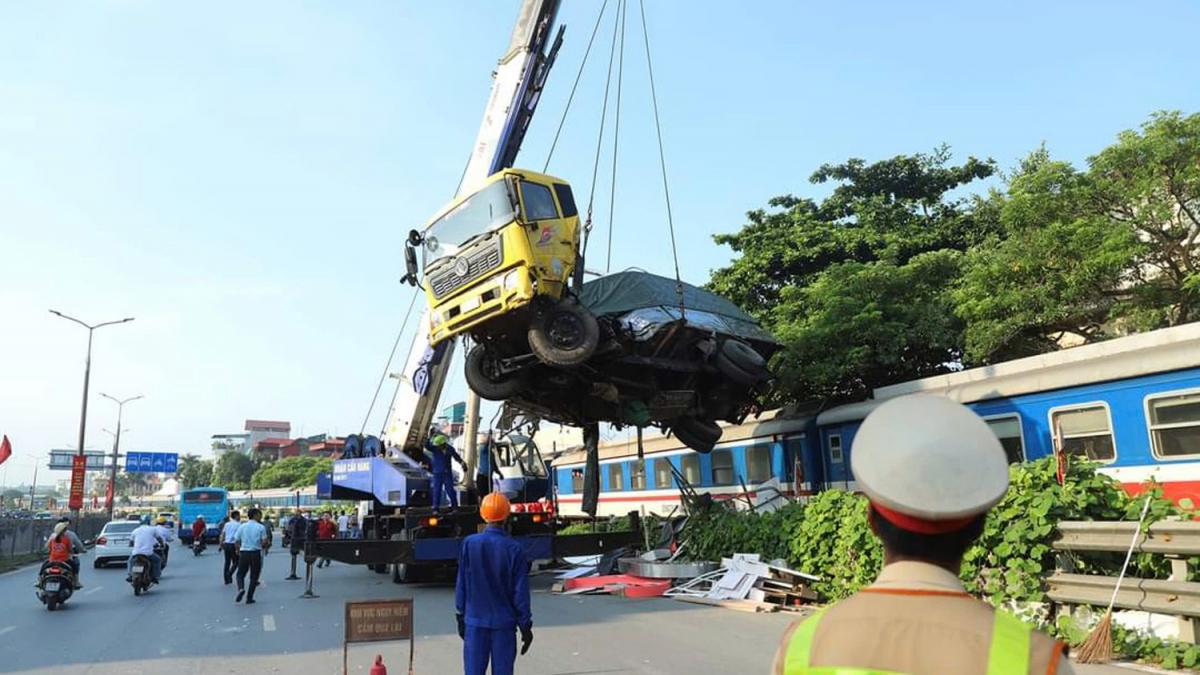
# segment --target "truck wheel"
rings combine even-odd
[[[587,361],[594,353],[600,341],[600,330],[595,316],[580,304],[571,300],[560,300],[542,308],[534,317],[527,334],[531,349],[541,362],[554,366],[575,366]]]
[[[670,428],[674,435],[685,445],[699,453],[706,454],[710,453],[722,434],[721,426],[710,420],[703,420],[691,417],[683,417],[675,420],[671,423]]]
[[[716,358],[716,365],[723,375],[740,386],[750,388],[757,385],[769,377],[766,360],[748,344],[740,340],[728,339],[722,343]]]
[[[503,401],[515,396],[522,388],[524,383],[520,373],[515,373],[504,375],[499,374],[494,354],[490,354],[484,345],[476,345],[468,352],[465,362],[465,376],[469,387],[483,399],[494,401]]]
[[[391,565],[392,579],[393,583],[398,584],[405,584],[415,582],[414,566],[407,563],[396,562]],[[409,533],[405,531],[391,536],[391,541],[405,541],[409,540]]]

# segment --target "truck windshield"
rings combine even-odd
[[[424,265],[446,256],[455,255],[466,241],[477,235],[505,225],[514,220],[515,212],[507,180],[501,180],[486,187],[471,196],[427,228],[423,250]]]

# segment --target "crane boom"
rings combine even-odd
[[[550,68],[562,43],[564,27],[560,27],[551,43],[550,34],[562,0],[523,0],[508,48],[493,75],[493,84],[478,135],[458,192],[459,196],[470,193],[478,183],[497,171],[512,167],[538,102]],[[429,344],[430,310],[426,306],[418,323],[415,337],[382,434],[387,444],[400,446],[407,451],[418,451],[424,445],[448,374],[455,348],[455,340],[447,340],[432,349]]]

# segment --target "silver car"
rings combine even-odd
[[[109,563],[119,562],[123,564],[127,561],[133,550],[130,535],[140,526],[140,522],[125,520],[114,520],[106,524],[97,538],[93,552],[94,558],[93,564],[95,568],[100,568]]]

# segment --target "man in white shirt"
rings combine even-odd
[[[127,562],[127,582],[132,580],[132,568],[135,557],[141,555],[147,557],[151,562],[151,574],[153,583],[159,583],[161,574],[161,558],[154,552],[155,547],[162,539],[159,529],[146,523],[141,525],[130,534],[133,545],[133,550]]]
[[[348,537],[349,531],[349,514],[343,513],[337,518],[338,528],[338,533],[339,539],[344,539]]]
[[[248,513],[249,520],[237,529],[235,541],[238,555],[237,586],[238,590],[235,602],[240,602],[245,594],[247,604],[255,604],[254,596],[262,569],[262,554],[267,543],[266,528],[261,522],[261,510],[252,507]],[[245,580],[248,571],[250,576],[249,590],[247,596]]]
[[[239,511],[231,512],[229,520],[224,526],[219,537],[219,542],[224,553],[224,584],[228,585],[233,583],[233,576],[237,569],[238,563],[238,557],[236,545],[237,532],[241,524]]]

